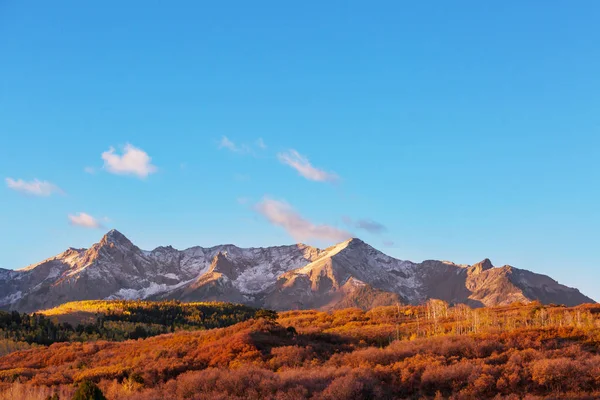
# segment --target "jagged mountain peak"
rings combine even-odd
[[[106,233],[102,238],[100,241],[100,244],[109,244],[111,243],[115,244],[132,245],[132,243],[127,237],[117,230],[116,229],[112,229]]]
[[[65,263],[71,266],[77,262],[79,257],[85,253],[88,250],[84,248],[77,248],[69,247],[68,249],[56,255],[37,263],[31,264],[16,271],[30,271],[48,263],[53,262]]]
[[[357,237],[352,237],[348,239],[342,242],[342,243],[346,243],[350,245],[355,245],[366,244],[364,241]]]
[[[485,259],[481,261],[478,263],[474,264],[474,266],[480,266],[485,270],[490,269],[495,267],[489,258],[485,258]]]
[[[217,272],[225,275],[229,278],[235,279],[238,275],[235,265],[228,259],[225,251],[219,251],[213,258],[208,272]]]
[[[378,252],[377,250],[360,239],[358,238],[352,238],[329,247],[324,251],[324,255],[333,256],[339,253],[344,252],[353,251],[362,252],[364,251],[369,252]]]
[[[179,252],[179,250],[175,248],[171,245],[168,245],[164,246],[159,246],[150,251],[145,253],[163,254],[174,253]]]
[[[86,248],[81,248],[69,247],[65,252],[65,253],[68,252],[81,252],[87,250]]]
[[[359,238],[355,237],[352,237],[338,244],[337,246],[343,244],[347,247],[355,248],[356,247],[366,246],[370,247],[372,247]]]
[[[475,273],[478,274],[483,272],[494,268],[494,266],[490,260],[489,258],[485,258],[485,259],[477,263],[472,265],[469,269],[471,273]]]
[[[86,253],[86,258],[90,261],[102,256],[114,256],[118,254],[127,254],[138,253],[141,257],[142,251],[136,246],[124,235],[116,229],[112,229],[103,236],[100,241],[92,246]]]
[[[471,266],[433,260],[415,263],[390,257],[358,238],[352,238],[325,249],[321,249],[302,244],[256,248],[242,248],[232,245],[198,246],[179,251],[171,246],[158,247],[150,252],[141,250],[119,231],[111,230],[89,249],[70,249],[31,268],[3,274],[0,280],[0,307],[29,311],[51,307],[66,301],[92,299],[153,299],[160,298],[234,301],[257,306],[279,309],[302,308],[331,308],[350,296],[383,299],[401,298],[415,305],[432,297],[453,303],[465,303],[474,306],[508,304],[514,301],[536,300],[570,305],[593,301],[575,290],[559,284],[549,277],[510,267],[494,267],[489,258]],[[364,285],[378,292],[377,296],[364,296]]]
[[[221,262],[229,261],[227,257],[227,252],[222,250],[219,250],[217,254],[213,257],[212,264],[213,265],[215,265]]]
[[[338,248],[342,246],[347,249],[352,250],[372,252],[376,252],[380,253],[380,251],[376,249],[372,246],[361,239],[356,237],[353,237],[337,245]]]

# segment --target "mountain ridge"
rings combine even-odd
[[[242,248],[229,244],[205,248],[196,246],[181,250],[168,246],[160,246],[150,251],[140,249],[122,233],[113,229],[87,249],[70,248],[57,255],[19,270],[0,270],[0,308],[33,311],[48,308],[68,301],[102,299],[173,299],[189,301],[221,300],[277,309],[333,309],[342,304],[358,304],[365,308],[371,303],[400,302],[416,304],[435,298],[452,303],[462,303],[476,307],[537,300],[547,303],[574,305],[594,301],[577,290],[560,284],[550,277],[510,266],[495,267],[488,258],[469,266],[446,261],[428,260],[418,263],[390,257],[356,237],[323,249],[301,244],[268,247]]]

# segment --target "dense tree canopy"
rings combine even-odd
[[[29,348],[33,345],[49,345],[57,342],[98,340],[102,339],[114,341],[143,338],[183,330],[211,329],[228,326],[258,316],[275,318],[277,314],[268,310],[263,310],[236,304],[211,302],[207,303],[184,303],[177,301],[152,302],[144,301],[87,301],[71,303],[45,313],[21,314],[15,311],[9,312],[0,311],[0,356],[16,350]],[[59,322],[62,308],[77,312],[85,311],[93,314],[93,318],[74,326],[68,322]]]
[[[120,342],[101,340],[87,342],[57,343],[0,357],[0,399],[18,398],[43,400],[48,395],[59,393],[62,399],[70,399],[78,385],[86,381],[95,382],[109,400],[157,399],[177,400],[190,399],[371,399],[412,398],[416,399],[553,398],[578,399],[600,398],[600,317],[600,306],[592,305],[570,308],[537,304],[475,309],[433,301],[417,307],[379,307],[366,312],[359,309],[346,309],[329,312],[309,311],[292,311],[280,313],[278,319],[254,318],[223,328],[195,331],[182,330],[150,338]]]

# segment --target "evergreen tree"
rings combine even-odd
[[[86,380],[80,383],[72,399],[73,400],[107,400],[103,394],[98,386],[94,383]]]

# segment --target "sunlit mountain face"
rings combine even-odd
[[[120,232],[113,229],[88,249],[69,249],[58,255],[17,271],[0,270],[1,308],[30,311],[49,308],[68,301],[96,299],[171,299],[187,301],[226,301],[279,310],[302,309],[331,309],[346,306],[369,308],[375,305],[398,304],[419,304],[431,299],[440,299],[450,303],[463,303],[473,307],[500,305],[538,300],[544,303],[575,305],[594,301],[574,289],[561,285],[549,277],[509,266],[494,267],[488,259],[473,265],[458,265],[451,262],[430,260],[419,263],[401,260],[388,256],[359,239],[353,238],[326,249],[320,249],[302,244],[261,248],[240,248],[230,244],[204,248],[199,246],[179,251],[170,246],[157,248],[151,251],[141,250]]]

